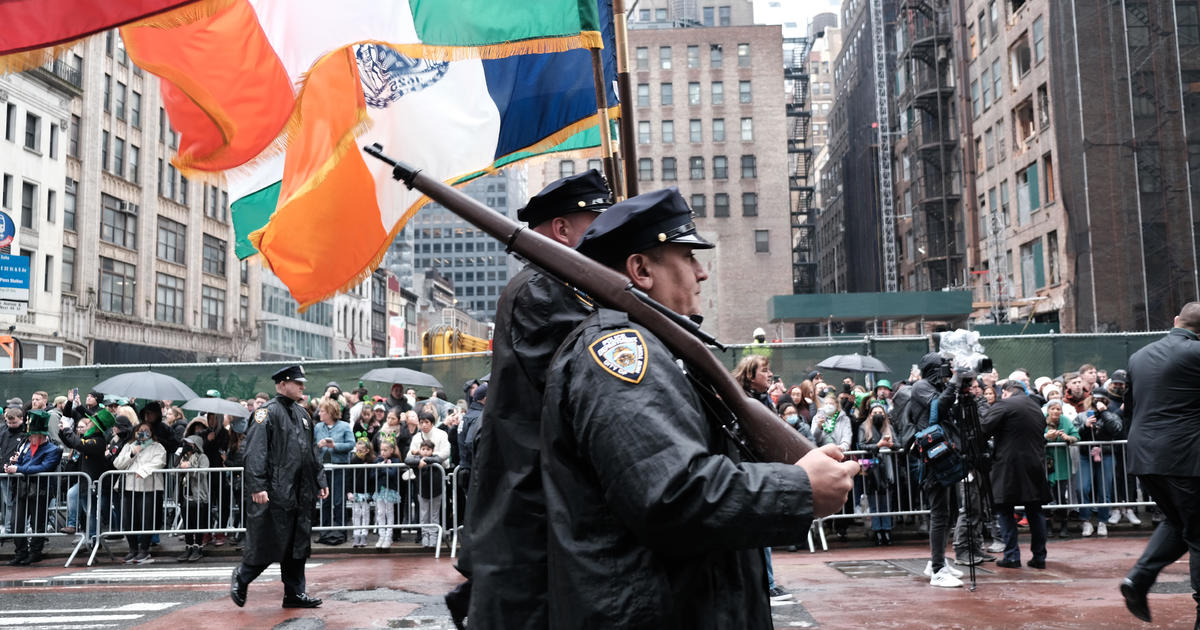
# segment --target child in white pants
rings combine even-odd
[[[400,499],[399,486],[400,469],[389,464],[405,463],[398,455],[394,439],[386,435],[380,442],[380,454],[377,463],[386,465],[376,472],[375,511],[375,520],[379,537],[376,548],[384,549],[391,547],[393,536],[393,526],[395,522],[395,506]]]
[[[374,484],[375,471],[367,468],[352,468],[345,471],[349,473],[347,487],[347,500],[350,506],[352,514],[353,536],[353,547],[365,547],[370,523],[370,505]],[[349,460],[349,464],[374,464],[376,459],[369,440],[362,438],[357,441],[352,455]]]

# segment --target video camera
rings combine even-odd
[[[993,371],[993,362],[984,352],[977,332],[959,329],[954,331],[943,333],[937,336],[938,352],[948,359],[941,366],[943,381],[962,388],[969,387],[972,380],[980,374]]]

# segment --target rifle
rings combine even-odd
[[[793,464],[815,446],[756,400],[748,397],[725,367],[704,343],[718,344],[693,321],[657,303],[635,288],[625,276],[502,215],[455,189],[423,173],[418,169],[384,155],[380,144],[363,147],[366,153],[392,166],[394,179],[402,182],[410,189],[416,189],[506,245],[508,251],[516,253],[582,291],[604,306],[627,313],[632,320],[646,327],[711,386],[745,431],[751,449],[760,460]]]

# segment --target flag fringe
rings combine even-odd
[[[49,47],[26,51],[0,56],[0,74],[14,73],[27,71],[50,63],[82,41],[85,37]]]
[[[142,27],[160,29],[168,29],[182,27],[210,17],[235,4],[247,0],[196,0],[180,7],[162,12],[147,18],[130,23],[122,27]]]
[[[497,59],[517,55],[555,53],[582,48],[603,48],[602,35],[597,31],[584,31],[576,35],[538,38],[481,45],[459,46],[439,45],[419,43],[400,43],[381,41],[365,41],[358,44],[371,43],[386,46],[409,57],[428,59],[432,61],[459,61],[473,59]]]

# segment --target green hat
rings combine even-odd
[[[106,409],[102,408],[98,411],[89,417],[94,426],[98,428],[102,432],[108,431],[110,429],[115,426],[116,420],[112,413],[111,413]]]
[[[879,379],[876,384],[876,390],[880,387],[884,387],[890,390],[892,389],[892,385],[889,380],[885,379]]]
[[[857,408],[861,408],[863,401],[871,395],[862,391],[858,393],[854,394],[855,398],[854,406]]]
[[[31,435],[49,435],[49,423],[50,417],[49,413],[43,410],[32,410],[28,412],[29,418],[28,433]]]

